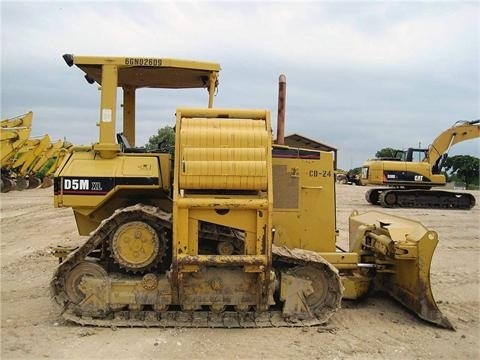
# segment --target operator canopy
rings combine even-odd
[[[118,69],[118,87],[124,87],[129,86],[137,88],[169,88],[173,89],[194,88],[210,88],[210,78],[217,84],[217,77],[220,70],[220,64],[216,63],[164,58],[111,57],[75,56],[71,54],[66,54],[62,56],[69,66],[77,65],[80,69],[86,73],[86,78],[89,83],[96,82],[101,85],[102,83],[102,65],[117,65]]]

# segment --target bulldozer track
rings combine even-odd
[[[65,277],[72,268],[79,263],[117,228],[119,224],[125,222],[135,214],[148,218],[154,218],[168,228],[171,228],[171,215],[162,211],[155,207],[141,204],[137,204],[132,206],[117,210],[108,218],[102,221],[99,227],[92,233],[90,237],[82,246],[70,253],[67,257],[58,267],[54,274],[51,284],[52,294],[56,301],[61,305],[65,305],[69,302],[65,287]]]
[[[315,318],[304,320],[291,320],[283,318],[280,311],[251,312],[241,313],[233,311],[229,311],[218,314],[207,311],[197,311],[188,313],[180,311],[167,311],[158,313],[153,311],[141,311],[136,313],[128,311],[115,312],[113,318],[104,318],[100,319],[78,316],[70,312],[63,313],[63,317],[67,320],[82,325],[105,327],[162,327],[166,328],[173,327],[204,328],[257,328],[280,327],[307,327],[320,325],[326,322]]]
[[[315,252],[298,249],[290,249],[273,245],[274,261],[287,267],[299,265],[310,266],[324,274],[325,299],[326,305],[313,309],[313,317],[306,319],[291,318],[283,316],[281,311],[275,309],[263,311],[224,311],[220,313],[209,311],[174,311],[126,310],[114,311],[102,317],[95,317],[82,315],[75,304],[71,302],[67,293],[65,281],[67,275],[76,265],[80,263],[109,236],[121,224],[135,216],[158,221],[166,228],[171,228],[171,215],[151,206],[138,204],[118,210],[108,218],[104,220],[83,245],[70,253],[58,267],[51,282],[51,292],[57,303],[64,307],[62,315],[64,319],[78,324],[105,327],[154,327],[229,328],[300,327],[320,325],[326,323],[331,316],[340,308],[343,289],[337,270],[319,255]]]

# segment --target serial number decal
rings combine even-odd
[[[162,66],[162,61],[161,59],[151,58],[125,58],[125,65],[136,66]]]
[[[309,176],[312,177],[330,177],[332,176],[332,172],[331,171],[323,170],[310,170],[309,172]]]

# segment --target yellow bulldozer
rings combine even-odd
[[[213,108],[221,65],[216,63],[163,58],[62,56],[70,67],[75,66],[83,72],[88,82],[100,84],[99,139],[86,151],[71,151],[54,175],[54,206],[73,208],[79,233],[88,237],[78,248],[57,247],[51,250],[60,260],[50,285],[53,297],[62,307],[62,317],[79,324],[102,326],[260,327],[307,326],[325,323],[340,308],[342,299],[359,299],[370,291],[384,291],[427,321],[447,329],[454,327],[437,307],[430,288],[430,264],[438,239],[437,234],[415,221],[377,212],[350,215],[349,250],[337,250],[334,163],[333,153],[290,147],[283,144],[285,77],[280,78],[278,141],[273,142],[270,110],[263,109]],[[175,112],[175,152],[151,151],[135,147],[136,96],[143,88],[164,89],[207,89],[208,101],[205,108],[177,108]],[[117,134],[117,88],[123,89],[123,131]]]
[[[459,121],[439,134],[427,149],[410,148],[405,151],[398,151],[393,158],[382,158],[369,160],[363,164],[360,181],[364,185],[383,185],[383,188],[373,188],[368,190],[365,195],[366,200],[371,204],[386,207],[440,208],[447,209],[471,209],[475,204],[475,197],[470,193],[439,190],[429,190],[433,187],[441,187],[446,185],[446,177],[441,172],[451,147],[460,142],[480,137],[480,120],[473,121]]]

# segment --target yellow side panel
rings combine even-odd
[[[119,173],[117,173],[117,176],[142,176],[149,177],[158,176],[158,172],[157,159],[153,157],[143,157],[141,158],[133,156],[131,157],[122,157],[123,161],[123,166],[119,169]]]
[[[429,164],[425,162],[407,162],[406,165],[406,171],[422,175],[425,177],[429,178],[431,181],[431,169]],[[424,180],[418,177],[417,176],[418,181],[422,181]]]
[[[156,156],[120,156],[110,159],[95,158],[93,152],[75,152],[63,169],[60,176],[79,176],[86,177],[90,176],[101,177],[117,176],[144,177],[158,177],[158,161]]]
[[[61,172],[61,176],[95,176],[99,177],[104,176],[111,176],[116,173],[116,169],[118,166],[118,158],[110,159],[94,159],[94,152],[75,152],[70,159]]]
[[[274,243],[278,245],[284,245],[290,248],[300,248],[320,252],[335,252],[336,231],[334,178],[332,153],[321,153],[320,159],[295,159],[273,158],[273,180],[274,200],[273,227],[276,229]]]
[[[96,210],[101,204],[111,197],[119,188],[127,186],[131,189],[139,188],[144,189],[157,187],[162,184],[164,188],[169,186],[170,172],[162,168],[162,180],[167,183],[159,183],[159,168],[157,156],[148,155],[136,156],[120,156],[110,159],[105,159],[95,156],[93,152],[74,152],[65,165],[55,176],[60,179],[55,190],[55,203],[59,206],[71,206],[75,208],[90,208],[90,211]],[[155,184],[142,183],[140,179],[155,179]],[[77,187],[65,188],[65,184],[71,184],[76,181]],[[169,159],[167,154],[163,160],[168,167]],[[93,188],[93,182],[98,184]]]
[[[384,161],[372,161],[370,162],[369,163],[369,167],[368,174],[369,182],[373,184],[383,184],[385,179],[384,180],[383,165]]]

